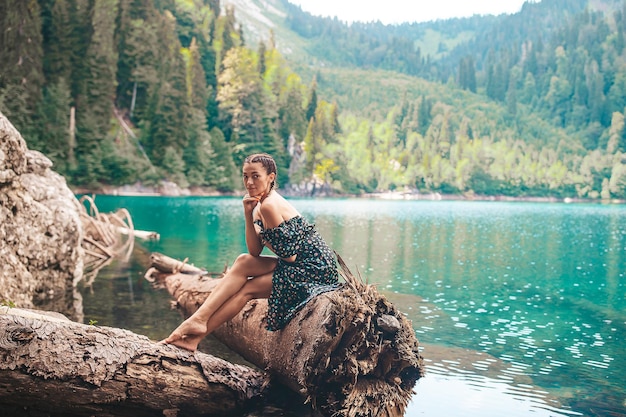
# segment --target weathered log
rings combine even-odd
[[[269,372],[276,379],[300,394],[318,410],[329,416],[401,416],[410,400],[415,383],[423,375],[423,361],[418,349],[418,342],[411,324],[397,309],[371,286],[354,277],[342,263],[343,288],[317,296],[300,311],[282,331],[270,332],[265,329],[267,317],[267,300],[253,300],[233,319],[214,331],[215,337],[250,362]],[[162,266],[181,264],[160,254],[152,259],[158,259],[159,267],[154,266],[146,274],[146,278],[158,285],[167,288],[176,301],[176,305],[186,317],[191,315],[203,302],[219,280],[200,274],[171,272]]]
[[[75,323],[60,315],[0,306],[0,410],[23,410],[23,415],[124,416],[184,415],[205,416],[242,415],[241,410],[260,394],[268,379],[262,372],[198,352],[194,354],[166,345],[157,344],[144,337],[125,330]]]

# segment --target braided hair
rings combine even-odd
[[[245,158],[244,163],[260,163],[265,168],[268,175],[274,173],[277,177],[277,169],[276,164],[273,158],[269,154],[265,153],[256,153],[258,154],[253,154]],[[276,185],[275,179],[270,185],[270,192]]]

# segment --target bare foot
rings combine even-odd
[[[197,350],[198,345],[202,339],[207,335],[207,329],[206,322],[196,320],[192,316],[186,320],[177,328],[172,332],[168,338],[164,339],[161,343],[171,344],[176,346],[193,352]]]

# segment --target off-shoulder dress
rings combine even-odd
[[[272,281],[272,290],[268,301],[269,307],[267,325],[267,330],[274,331],[282,329],[307,302],[319,294],[337,289],[340,285],[338,279],[337,263],[334,253],[316,230],[314,224],[310,224],[303,216],[296,216],[282,223],[275,228],[265,229],[261,221],[256,219],[255,223],[261,228],[260,238],[269,244],[279,258],[277,267],[274,271]],[[295,261],[291,262],[281,259],[291,257],[296,254]]]

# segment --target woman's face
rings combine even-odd
[[[254,162],[250,163],[244,163],[243,168],[243,183],[247,191],[249,196],[260,196],[270,191],[271,182],[275,180],[275,173],[268,174],[266,168],[259,162]]]

